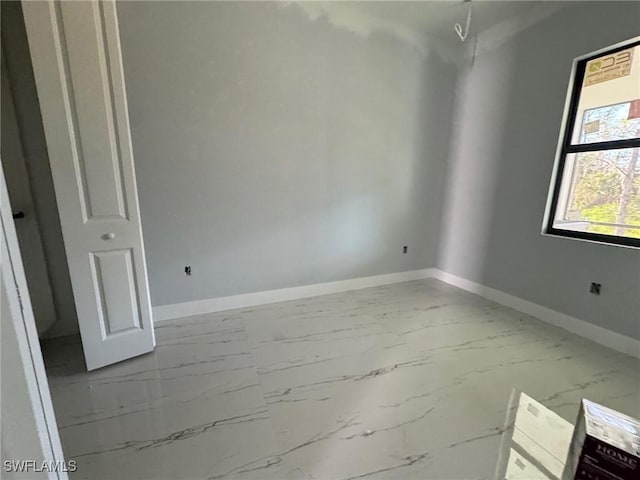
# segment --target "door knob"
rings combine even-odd
[[[102,239],[105,240],[111,240],[115,238],[115,234],[111,232],[110,232],[102,235]]]
[[[21,219],[25,217],[25,213],[23,211],[19,211],[12,214],[13,219]]]

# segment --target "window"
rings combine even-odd
[[[558,148],[558,152],[544,226],[544,233],[620,245],[640,247],[640,37],[579,59],[574,62],[573,78]]]

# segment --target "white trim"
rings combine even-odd
[[[434,268],[425,269],[350,279],[346,280],[243,294],[153,307],[154,321],[158,322],[186,317],[299,299],[409,281],[430,278],[434,278],[518,311],[525,313],[543,321],[620,352],[640,358],[640,341],[543,306]]]
[[[457,287],[532,316],[543,321],[615,350],[632,356],[640,358],[640,340],[635,339],[618,333],[526,300],[454,275],[437,269],[432,269],[432,277]]]
[[[67,480],[68,476],[61,466],[64,458],[37,332],[15,227],[3,170],[0,163],[0,274],[7,293],[7,298],[10,314],[9,320],[13,325],[23,371],[0,372],[3,375],[23,375],[27,387],[38,438],[22,439],[26,442],[31,442],[33,448],[39,450],[44,462],[59,463],[61,470],[45,473],[46,478],[53,480]],[[2,460],[28,460],[19,458],[7,459]]]
[[[279,302],[343,292],[348,291],[421,279],[431,278],[433,274],[432,269],[418,270],[385,274],[303,286],[256,292],[244,294],[153,307],[153,314],[155,322],[185,317]]]

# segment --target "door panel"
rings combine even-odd
[[[99,314],[101,316],[102,334],[104,338],[134,329],[140,329],[140,311],[136,291],[136,280],[131,255],[132,251],[128,249],[92,253],[92,266],[94,282],[97,286],[96,292],[98,296]]]
[[[138,202],[116,13],[115,2],[50,2],[24,2],[23,8],[54,182],[86,361],[89,369],[97,368],[152,350],[155,345]]]
[[[107,50],[105,32],[102,27],[103,5],[88,2],[81,6],[62,4],[61,13],[65,32],[73,31],[72,40],[66,42],[69,65],[69,82],[73,87],[76,119],[75,123],[78,130],[78,149],[80,157],[103,158],[103,162],[92,162],[80,161],[76,169],[79,183],[82,193],[81,197],[85,221],[115,218],[127,219],[124,201],[124,190],[121,161],[122,157],[119,151],[117,126],[114,120],[115,104],[116,98],[112,95],[113,83],[109,73],[109,66],[106,61]]]

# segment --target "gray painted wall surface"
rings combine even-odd
[[[585,2],[565,9],[509,39],[490,38],[486,44],[504,43],[500,48],[480,53],[473,66],[458,73],[453,66],[383,33],[361,34],[333,26],[324,17],[311,22],[299,7],[272,3],[192,2],[120,2],[118,8],[152,302],[158,305],[433,266],[635,338],[640,338],[640,254],[636,251],[539,235],[572,58],[638,34],[639,6],[633,3]],[[588,295],[588,283],[593,280],[605,285],[601,297]],[[457,77],[455,118],[450,118]],[[69,322],[64,332],[78,331],[76,322]],[[191,278],[182,273],[187,263],[194,269]],[[400,253],[404,244],[409,245],[408,255]]]
[[[572,61],[576,57],[640,34],[640,5],[636,2],[582,2],[579,6],[568,8],[519,34],[497,49],[479,54],[472,67],[462,73],[459,81],[445,205],[443,212],[444,221],[438,267],[451,273],[593,323],[628,336],[640,339],[640,251],[559,238],[541,236],[540,232]],[[602,282],[602,295],[598,297],[588,294],[590,281]]]
[[[312,22],[298,7],[268,2],[120,2],[118,11],[152,304],[159,305],[434,266],[438,242],[438,225],[456,68],[384,34],[360,35],[334,27],[324,17]],[[192,265],[192,277],[184,276],[184,265]],[[403,256],[402,245],[409,245],[409,253]]]

